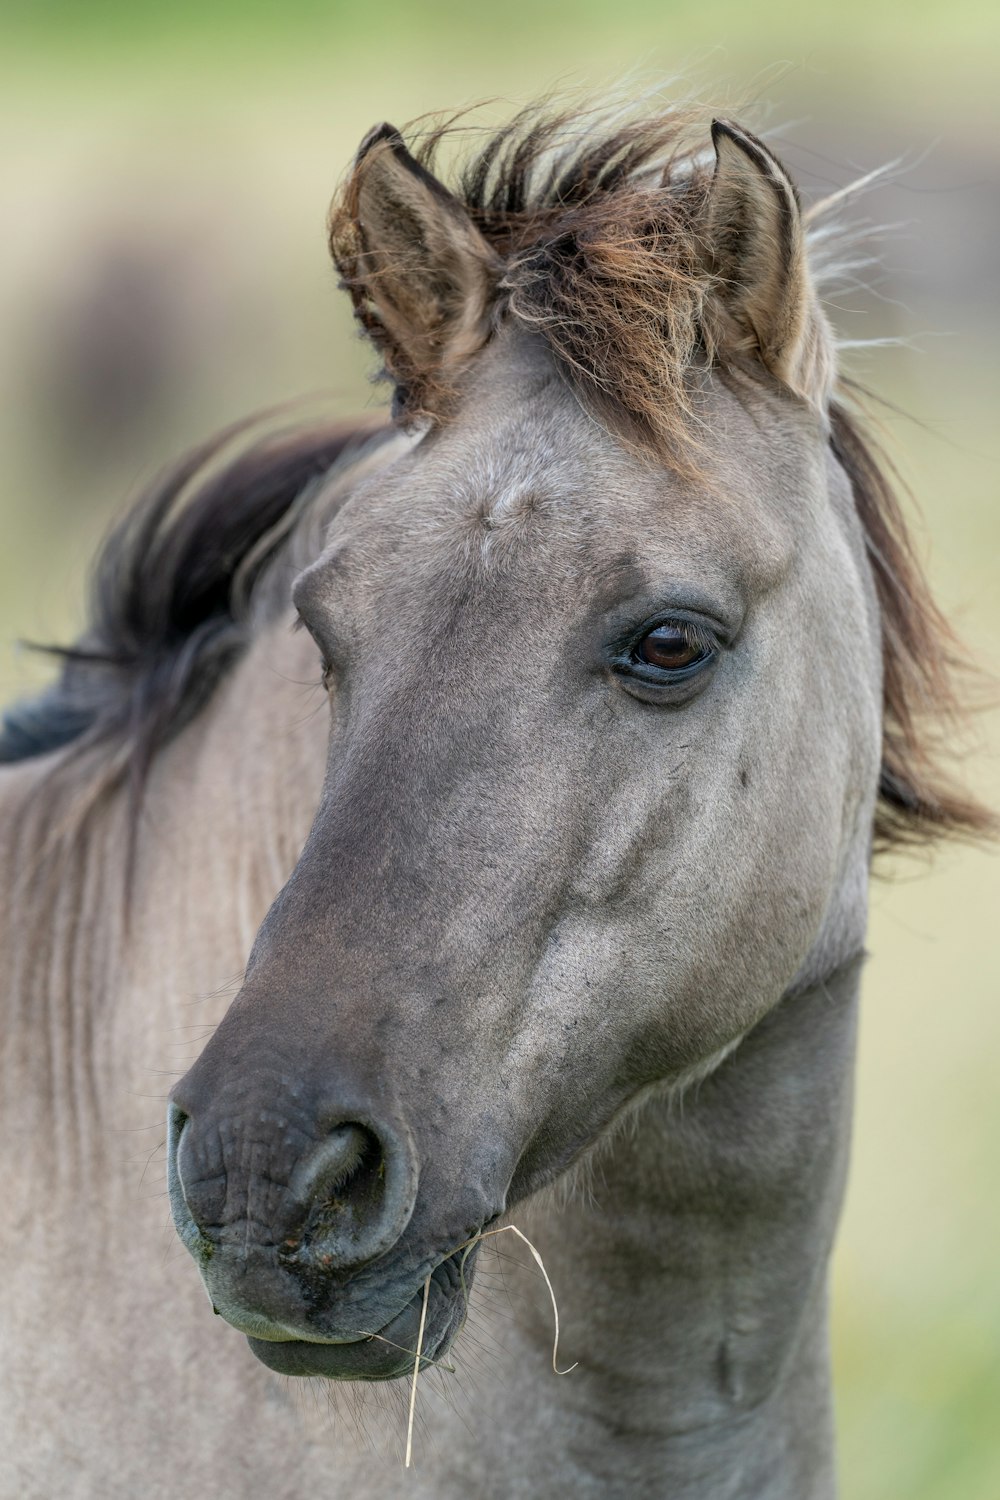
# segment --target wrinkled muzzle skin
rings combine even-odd
[[[813,411],[761,388],[750,407],[705,377],[703,473],[683,478],[628,452],[585,415],[538,343],[510,333],[482,355],[455,420],[413,443],[354,493],[333,522],[325,552],[297,581],[294,599],[324,661],[332,708],[324,794],[305,851],[257,936],[243,988],[202,1055],[172,1093],[169,1172],[174,1219],[218,1311],[246,1334],[257,1357],[283,1372],[378,1380],[410,1371],[424,1284],[430,1273],[424,1352],[437,1359],[461,1326],[478,1233],[569,1169],[649,1085],[679,1083],[710,1069],[781,997],[859,951],[879,740],[879,634],[869,575],[848,489]],[[663,618],[693,622],[715,652],[687,678],[651,688],[619,665]]]

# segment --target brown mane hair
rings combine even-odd
[[[748,375],[745,359],[729,350],[705,214],[713,167],[703,110],[676,109],[623,119],[599,110],[547,111],[531,106],[486,139],[456,175],[453,192],[503,266],[495,292],[494,327],[507,317],[541,334],[581,400],[621,441],[686,470],[697,467],[698,421],[695,390],[707,367],[736,382]],[[830,408],[831,448],[850,479],[876,585],[883,630],[883,761],[874,834],[876,850],[930,842],[941,836],[994,836],[998,825],[991,811],[954,785],[947,771],[967,717],[959,687],[962,649],[935,602],[916,554],[888,463],[865,431],[853,385],[841,376]],[[450,391],[442,389],[437,368],[397,371],[367,288],[359,273],[358,166],[331,204],[329,246],[359,322],[386,362],[384,373],[396,386],[394,413],[399,421],[448,415]],[[418,121],[404,133],[415,160],[429,173],[462,116],[434,124]]]
[[[850,480],[880,606],[883,662],[883,754],[874,832],[876,853],[898,846],[927,844],[942,836],[995,837],[1000,831],[995,813],[955,783],[949,771],[963,740],[969,710],[963,701],[970,671],[961,643],[936,603],[916,552],[888,459],[877,448],[853,408],[851,382],[840,379],[845,398],[831,403],[831,448]]]

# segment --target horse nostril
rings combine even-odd
[[[285,1250],[301,1265],[311,1265],[321,1269],[353,1267],[375,1257],[395,1242],[412,1213],[416,1175],[411,1153],[387,1129],[378,1134],[358,1122],[346,1122],[334,1128],[325,1140],[296,1167],[289,1184],[292,1195],[302,1205],[304,1220],[301,1231],[285,1240]]]
[[[168,1119],[168,1188],[175,1227],[189,1250],[205,1264],[221,1252],[230,1257],[275,1251],[284,1268],[308,1279],[311,1273],[347,1272],[377,1257],[397,1241],[410,1219],[416,1199],[418,1168],[412,1141],[404,1125],[376,1124],[347,1119],[334,1125],[293,1163],[282,1155],[283,1137],[253,1138],[251,1149],[237,1119],[214,1120],[209,1112],[192,1117],[172,1099]]]

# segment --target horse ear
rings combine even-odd
[[[346,190],[331,210],[330,249],[361,325],[384,358],[386,371],[397,386],[397,404],[408,417],[439,414],[453,393],[453,381],[465,362],[486,343],[490,335],[490,311],[500,264],[461,203],[407,149],[398,130],[385,123],[374,128],[361,143]]]
[[[834,340],[817,298],[809,269],[804,229],[797,193],[784,168],[759,140],[730,121],[714,120],[711,129],[717,159],[709,199],[709,230],[713,270],[718,279],[720,302],[736,332],[737,350],[760,360],[782,382],[822,411],[826,408],[835,373]]]

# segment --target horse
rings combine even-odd
[[[392,412],[352,423],[237,425],[178,462],[124,517],[97,560],[90,619],[50,689],[8,711],[0,747],[3,997],[3,1497],[434,1496],[815,1500],[835,1493],[826,1284],[847,1161],[856,1016],[872,858],[887,848],[990,830],[990,813],[950,780],[948,742],[961,711],[948,626],[927,590],[888,467],[867,431],[820,299],[822,242],[775,154],[740,124],[677,108],[623,116],[538,108],[515,117],[448,172],[436,165],[458,126],[378,127],[366,137],[330,212],[332,258],[393,393]],[[175,1238],[135,1159],[159,1088],[171,1076],[164,1167]]]

